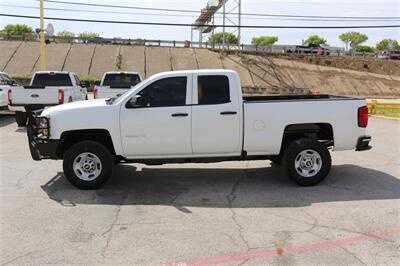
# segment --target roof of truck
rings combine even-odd
[[[37,71],[33,74],[43,74],[47,73],[62,74],[70,74],[68,73],[76,74],[70,71]]]
[[[153,75],[155,77],[159,75],[172,74],[213,74],[222,74],[227,73],[225,74],[231,73],[236,73],[235,71],[226,69],[198,69],[194,70],[187,70],[171,71],[158,73]]]

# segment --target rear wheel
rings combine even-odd
[[[297,184],[303,186],[310,186],[315,185],[322,181],[329,173],[331,166],[331,157],[327,148],[322,144],[316,140],[304,138],[293,141],[287,148],[284,154],[283,161],[283,166],[288,177]]]
[[[23,127],[26,126],[27,120],[27,116],[25,112],[17,111],[15,114],[15,118],[16,122],[19,127]]]
[[[63,159],[63,168],[66,178],[75,186],[81,189],[95,189],[99,188],[106,183],[106,182],[110,177],[112,173],[113,163],[113,157],[107,148],[98,142],[90,141],[82,141],[71,146],[65,153]]]

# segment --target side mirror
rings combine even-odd
[[[147,101],[146,97],[140,95],[136,95],[128,101],[126,105],[127,108],[138,108],[147,107]]]
[[[12,81],[8,81],[7,84],[11,86],[15,86],[18,85],[16,81],[14,80],[10,80]]]

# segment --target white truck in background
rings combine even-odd
[[[19,126],[25,126],[27,121],[27,112],[51,106],[88,99],[87,89],[88,83],[81,82],[75,73],[64,71],[40,71],[33,74],[31,81],[29,86],[20,86],[8,88],[8,106],[11,111],[15,111],[16,115],[16,121]]]
[[[137,72],[111,71],[113,72],[106,72],[103,76],[100,84],[95,86],[93,90],[93,94],[95,99],[104,98],[117,98],[130,89],[135,86],[142,81],[141,75]]]
[[[8,92],[9,88],[13,86],[17,86],[18,84],[8,76],[9,75],[3,72],[0,72],[0,109],[6,109],[8,105]]]
[[[369,143],[372,138],[365,133],[368,122],[368,110],[365,99],[327,95],[292,95],[243,97],[240,79],[236,72],[228,70],[193,70],[160,73],[152,76],[118,98],[100,99],[57,106],[31,113],[28,124],[28,143],[32,158],[36,160],[49,159],[63,159],[63,167],[66,178],[74,185],[83,189],[94,189],[104,184],[111,175],[115,163],[141,163],[150,164],[204,162],[215,162],[235,160],[272,160],[278,164],[282,163],[287,175],[297,184],[305,186],[315,185],[327,176],[331,167],[330,149],[337,151],[350,150],[362,151],[370,149]]]

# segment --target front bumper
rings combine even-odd
[[[356,151],[362,151],[369,150],[373,147],[369,145],[369,144],[371,140],[371,136],[361,136],[360,138],[359,136],[356,147]]]
[[[28,118],[28,124],[27,128],[28,142],[31,155],[34,161],[38,161],[44,159],[60,159],[57,155],[57,149],[59,145],[59,140],[54,140],[38,137],[38,125],[37,118],[41,111],[37,111],[29,113]]]

